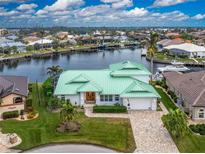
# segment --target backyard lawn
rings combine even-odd
[[[185,136],[186,137],[180,138],[176,138],[172,137],[180,152],[185,153],[198,153],[205,152],[205,136],[200,136],[193,133],[190,134]],[[168,111],[177,109],[177,108],[173,102],[170,99],[167,95],[162,89],[158,88],[155,87],[157,91],[160,95],[161,96],[161,100],[165,106],[168,110]]]
[[[32,98],[33,97],[35,109],[39,112],[39,116],[36,120],[26,121],[22,122],[14,120],[8,120],[0,122],[0,127],[4,129],[2,131],[5,133],[16,133],[22,138],[23,142],[15,148],[19,149],[24,150],[37,146],[50,143],[70,142],[75,143],[88,143],[100,145],[124,152],[133,152],[135,149],[135,144],[129,119],[123,119],[101,118],[91,118],[85,117],[84,113],[80,112],[75,116],[75,120],[81,123],[81,128],[79,132],[71,133],[60,133],[56,132],[56,128],[60,121],[59,113],[51,113],[46,110],[43,102],[46,100],[43,97],[41,89],[39,89],[41,96],[37,97],[35,87],[33,84]],[[40,99],[41,104],[39,107],[39,102],[38,98]]]

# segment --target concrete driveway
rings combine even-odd
[[[165,113],[162,111],[163,112],[155,111],[130,111],[129,114],[130,119],[133,131],[136,144],[137,148],[134,152],[147,153],[177,153],[179,152],[176,146],[168,132],[166,128],[163,127],[163,124],[161,120],[161,116]]]

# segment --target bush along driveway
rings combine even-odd
[[[4,133],[17,133],[21,137],[22,141],[20,145],[15,148],[17,149],[26,150],[43,144],[68,142],[75,143],[86,143],[99,145],[123,152],[133,152],[135,149],[135,143],[130,123],[129,119],[115,118],[90,118],[85,116],[83,112],[78,112],[75,117],[74,120],[78,121],[81,125],[80,131],[71,133],[65,132],[67,133],[59,133],[55,131],[60,121],[59,113],[52,113],[46,110],[45,104],[46,100],[43,94],[41,86],[37,90],[35,85],[33,85],[32,93],[33,105],[35,109],[39,113],[39,117],[33,120],[28,121],[24,121],[8,120],[0,122],[0,126]],[[39,92],[39,96],[36,95],[37,92]]]

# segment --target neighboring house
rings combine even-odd
[[[2,76],[1,74],[0,79],[0,97],[1,101],[0,106],[0,118],[2,117],[2,113],[10,111],[13,111],[18,110],[20,113],[20,111],[25,109],[25,102],[28,95],[28,79],[27,77],[19,76]]]
[[[14,40],[3,37],[1,37],[0,40],[0,47],[5,48],[13,47],[17,47],[17,51],[20,52],[25,52],[26,50],[26,45],[24,43],[17,41],[19,42],[15,42]]]
[[[73,105],[83,106],[85,104],[110,105],[119,104],[126,106],[128,110],[156,110],[157,106],[157,98],[160,97],[153,87],[149,83],[151,73],[146,69],[143,65],[134,63],[129,61],[125,61],[119,63],[110,65],[108,69],[96,70],[70,70],[62,73],[59,79],[55,90],[54,95],[66,100],[70,100]]]
[[[164,47],[172,45],[176,45],[185,43],[186,42],[182,39],[179,38],[175,39],[164,39],[158,42],[157,41],[158,51],[162,51],[164,48]]]
[[[184,44],[174,45],[167,46],[163,49],[165,49],[169,50],[171,54],[178,55],[186,55],[190,58],[204,58],[205,56],[205,48],[204,46],[200,46],[190,43],[182,43]]]
[[[178,101],[177,102],[179,106],[181,106],[183,110],[187,113],[194,119],[205,119],[205,71],[201,71],[199,72],[194,72],[182,74],[183,73],[171,72],[167,72],[163,74],[166,80],[166,83],[170,90],[174,92],[178,97]]]
[[[48,45],[52,44],[53,40],[48,39],[44,38],[45,39],[40,39],[36,41],[30,43],[27,45],[33,45],[37,44],[42,45]]]

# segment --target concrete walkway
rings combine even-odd
[[[99,117],[114,118],[129,118],[128,114],[124,113],[93,113],[93,106],[95,105],[88,105],[84,106],[85,115],[88,117]]]

